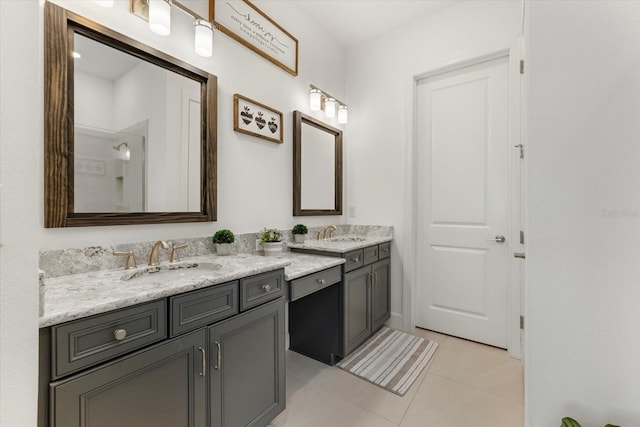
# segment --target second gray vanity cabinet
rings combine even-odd
[[[180,427],[205,427],[207,419],[206,374],[205,370],[206,328],[196,331],[137,352],[96,368],[50,385],[52,406],[51,427]]]
[[[370,336],[372,332],[371,313],[371,269],[368,267],[364,267],[345,274],[343,279],[344,317],[344,354],[345,356],[356,348]]]
[[[390,318],[390,258],[385,258],[371,265],[372,273],[372,297],[371,306],[372,314],[372,331],[376,331],[383,326],[386,321]]]
[[[209,328],[209,354],[211,427],[264,427],[285,408],[285,388],[284,320],[285,303],[283,297],[219,323]]]

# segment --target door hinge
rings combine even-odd
[[[519,238],[520,244],[524,244],[525,242],[525,234],[523,230],[520,230]]]
[[[525,253],[516,253],[518,252],[514,253],[514,257],[516,258],[525,259],[526,257]]]
[[[520,74],[524,74],[524,60],[520,60]]]
[[[520,329],[524,330],[524,316],[520,316]]]
[[[522,144],[518,144],[513,146],[516,148],[519,148],[520,153],[519,154],[520,159],[524,159],[524,145]]]

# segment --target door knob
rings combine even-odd
[[[485,240],[488,241],[494,241],[498,243],[504,243],[506,240],[505,236],[501,235],[498,235],[494,238],[490,238]]]

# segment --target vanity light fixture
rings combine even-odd
[[[338,123],[343,124],[347,123],[348,118],[347,105],[313,85],[310,85],[309,98],[309,109],[312,111],[317,111],[324,110],[326,119],[336,117],[336,110],[337,114]]]
[[[76,59],[80,59],[82,56],[79,52],[75,51],[73,51],[72,54],[73,58]]]
[[[338,113],[337,115],[338,123],[343,124],[347,123],[348,119],[348,113],[347,106],[342,104],[338,106]]]
[[[312,89],[311,87],[309,96],[310,110],[313,111],[320,111],[321,109],[322,97],[322,93],[319,89],[313,88]]]
[[[202,19],[196,19],[194,22],[194,47],[197,54],[203,57],[212,57],[213,41],[213,27],[211,23]]]
[[[148,0],[148,12],[149,28],[155,33],[161,35],[170,35],[171,19],[171,5],[170,0]]]
[[[129,161],[131,155],[129,147],[128,149],[128,145],[125,141],[121,143],[112,147],[113,149],[117,151],[116,158],[127,161]]]
[[[113,6],[114,4],[114,0],[93,0],[93,2],[100,6],[107,8],[109,8]]]
[[[212,57],[213,45],[213,24],[177,0],[130,0],[130,9],[131,13],[149,22],[149,26],[152,31],[161,35],[169,35],[171,24],[171,8],[174,6],[194,19],[194,50],[199,56],[208,57]]]

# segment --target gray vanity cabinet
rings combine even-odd
[[[372,331],[371,314],[371,271],[370,267],[363,267],[345,274],[343,279],[344,291],[344,355],[348,354],[369,337]]]
[[[285,305],[284,298],[278,299],[219,323],[209,328],[209,348],[211,427],[238,427],[245,426],[260,427],[268,425],[271,420],[285,408],[285,390],[284,317]]]
[[[348,354],[354,350],[380,328],[390,317],[390,260],[387,255],[389,251],[378,251],[378,246],[364,249],[365,266],[344,274],[344,355]],[[385,257],[379,261],[375,261],[380,257]]]
[[[371,309],[372,307],[372,330],[375,331],[382,327],[386,321],[390,318],[390,259],[386,258],[371,265],[373,275],[372,296]]]
[[[96,368],[50,385],[52,412],[51,427],[78,427],[82,426],[105,427],[205,427],[207,410],[205,369],[206,329],[196,331],[137,352]]]

